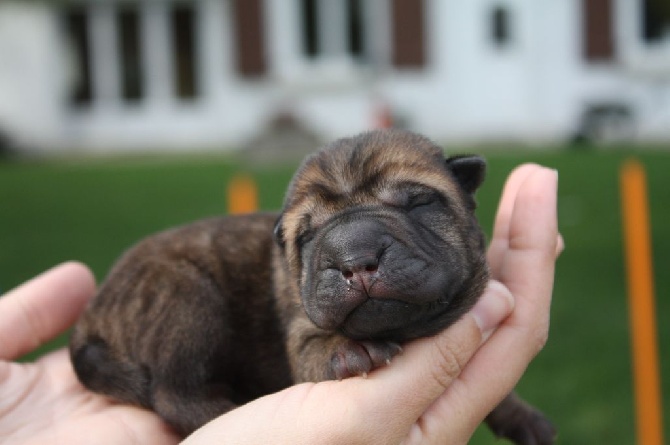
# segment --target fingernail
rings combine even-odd
[[[514,307],[514,299],[509,289],[501,283],[495,280],[490,280],[486,289],[472,310],[471,314],[482,333],[483,338],[485,341],[499,325],[512,311]]]
[[[559,171],[556,169],[551,169],[551,171],[554,175],[555,177],[554,179],[556,183],[557,185],[559,181]]]

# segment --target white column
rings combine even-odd
[[[383,70],[389,68],[391,64],[391,17],[390,2],[387,0],[369,0],[363,3],[364,37],[364,50],[372,65],[377,69]]]
[[[204,0],[196,17],[197,22],[196,29],[198,35],[196,39],[198,58],[197,56],[199,79],[202,93],[201,97],[206,100],[213,99],[222,84],[229,81],[229,78],[233,76],[233,60],[231,52],[232,14],[230,1],[214,0]]]
[[[150,106],[161,107],[172,102],[175,95],[174,91],[172,51],[172,37],[168,20],[168,7],[170,3],[164,2],[150,1],[140,3],[142,10],[143,21],[142,32],[142,50],[145,76],[146,80],[146,101]]]
[[[269,65],[273,71],[272,73],[282,79],[292,79],[295,75],[296,70],[300,70],[304,62],[302,51],[302,23],[300,19],[301,15],[299,0],[272,0],[265,3],[267,10],[266,18],[267,22],[267,45],[270,61]]]
[[[119,70],[119,58],[117,41],[116,12],[114,5],[106,2],[91,3],[89,29],[90,51],[93,91],[93,99],[96,106],[103,108],[118,107],[120,99]]]
[[[346,45],[347,28],[346,17],[346,8],[343,0],[319,0],[318,7],[317,28],[319,32],[319,42],[321,54],[327,57],[340,56],[344,56],[347,50]]]

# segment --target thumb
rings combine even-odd
[[[406,420],[405,431],[420,417],[460,374],[467,363],[486,339],[513,310],[515,300],[507,288],[497,281],[490,281],[487,288],[474,307],[458,321],[436,336],[420,339],[408,344],[402,354],[394,360],[391,366],[379,369],[371,380],[376,384],[367,385],[368,397],[361,398],[389,410],[402,410],[402,413],[389,412],[390,418]],[[373,400],[383,397],[388,401],[383,404]],[[394,403],[388,403],[389,393],[393,394]]]
[[[63,332],[72,325],[83,309],[86,303],[95,292],[95,280],[89,269],[81,263],[67,262],[53,268],[10,291],[0,299],[0,360],[15,359],[32,350]]]

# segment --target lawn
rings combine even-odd
[[[666,358],[670,356],[670,325],[662,315],[670,312],[670,275],[670,234],[670,151],[630,149],[488,151],[489,177],[478,195],[480,220],[488,233],[503,180],[515,165],[531,160],[560,170],[559,218],[567,249],[559,261],[552,312],[552,326],[548,346],[531,365],[519,386],[520,393],[545,411],[557,423],[560,444],[634,444],[634,432],[629,337],[621,240],[618,171],[621,161],[632,156],[642,161],[648,172],[653,227],[654,261],[661,347],[664,406],[670,407],[670,364]],[[72,159],[49,162],[26,161],[0,164],[0,292],[5,291],[54,264],[73,258],[90,265],[100,281],[117,256],[130,244],[149,233],[226,211],[225,185],[241,169],[253,175],[258,182],[261,208],[271,210],[280,208],[285,187],[295,166],[253,167],[224,156],[198,155],[189,157]],[[487,444],[496,442],[487,431],[479,431],[472,443]],[[670,411],[666,410],[665,424],[670,426]]]

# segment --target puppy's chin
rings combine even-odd
[[[444,326],[444,321],[450,309],[448,301],[437,301],[429,303],[415,304],[393,299],[376,299],[372,298],[367,300],[351,312],[341,324],[338,329],[342,334],[350,338],[359,340],[368,339],[375,339],[401,342],[422,336],[431,335],[440,331]]]

